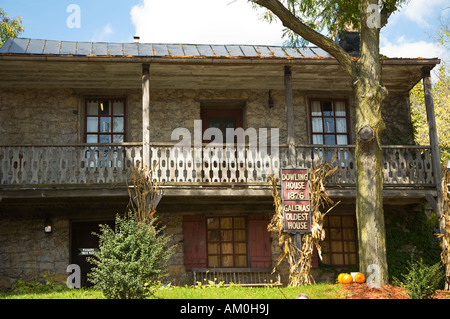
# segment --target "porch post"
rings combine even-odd
[[[434,213],[440,218],[442,214],[443,193],[443,187],[442,182],[443,178],[441,165],[440,160],[440,155],[438,138],[435,117],[434,104],[432,92],[432,86],[431,82],[430,69],[424,69],[422,74],[423,76],[423,82],[425,102],[427,116],[427,120],[429,128],[429,136],[431,149],[432,159],[432,170],[434,175],[434,179],[436,184],[437,196],[437,201],[435,206],[437,211]],[[443,221],[441,218],[440,227],[440,232],[443,233],[444,229]]]
[[[151,159],[150,144],[150,87],[149,80],[150,76],[149,71],[149,64],[143,64],[142,67],[142,131],[143,149],[143,153],[142,164],[144,168],[146,167],[150,168]]]
[[[296,161],[295,138],[294,116],[293,103],[292,85],[291,66],[284,66],[284,75],[285,97],[285,104],[287,124],[287,133],[288,155],[288,166],[292,167],[296,167]]]
[[[296,151],[294,119],[293,97],[292,88],[292,81],[291,66],[284,66],[284,76],[285,98],[286,121],[287,129],[288,158],[288,167],[294,168],[297,166],[296,155]],[[293,235],[293,241],[295,246],[300,250],[302,249],[302,236],[299,232]]]

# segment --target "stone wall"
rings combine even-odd
[[[44,283],[48,280],[60,283],[64,282],[67,278],[66,270],[69,263],[69,222],[68,218],[56,218],[52,219],[53,232],[48,234],[44,232],[44,219],[29,217],[31,218],[7,218],[1,219],[0,228],[0,289],[9,289],[18,280]]]
[[[93,91],[14,89],[2,89],[0,93],[0,144],[55,144],[82,143],[84,139],[84,98],[90,96],[124,96],[127,100],[127,142],[142,142],[142,111],[140,90],[120,91]],[[286,120],[284,96],[284,90],[275,90],[271,92],[275,107],[268,108],[268,92],[264,90],[183,90],[167,89],[165,90],[151,90],[151,139],[155,142],[170,142],[173,129],[181,127],[188,128],[193,135],[194,121],[200,119],[201,102],[214,100],[223,101],[244,101],[244,128],[279,128],[280,142],[286,143]],[[387,126],[384,142],[390,144],[411,143],[411,123],[409,113],[409,99],[408,94],[391,93],[383,103],[382,114]],[[308,98],[326,97],[333,98],[349,98],[341,93],[309,94],[299,91],[293,91],[296,138],[298,144],[310,144],[308,106]],[[349,105],[350,123],[354,118],[354,107]],[[350,128],[351,144],[353,133],[353,124]]]

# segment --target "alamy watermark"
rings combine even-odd
[[[66,22],[67,27],[71,29],[76,28],[81,28],[81,9],[79,5],[77,4],[71,4],[67,6],[66,11],[68,13],[72,13],[67,17]]]

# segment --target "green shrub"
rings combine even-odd
[[[430,266],[423,263],[422,258],[413,262],[412,257],[407,266],[408,273],[402,275],[404,281],[400,282],[401,286],[407,289],[407,294],[413,299],[428,299],[433,296],[441,284],[444,274],[441,262],[439,262]]]
[[[173,253],[173,247],[167,247],[170,237],[162,233],[164,228],[156,229],[156,217],[145,223],[137,221],[131,212],[128,217],[122,218],[116,215],[115,230],[111,229],[108,225],[100,225],[100,234],[96,234],[99,238],[99,250],[88,261],[95,265],[88,277],[96,289],[101,290],[107,299],[142,299],[150,296],[158,289],[158,284],[167,274],[169,259]]]

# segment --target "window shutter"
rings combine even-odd
[[[267,268],[271,267],[272,263],[270,236],[270,233],[267,228],[269,221],[268,216],[264,215],[258,215],[248,215],[249,243],[249,253],[250,267],[255,268]]]
[[[193,268],[203,268],[207,267],[206,233],[206,221],[204,216],[183,216],[183,220],[184,258],[184,262],[186,270],[190,270]]]

